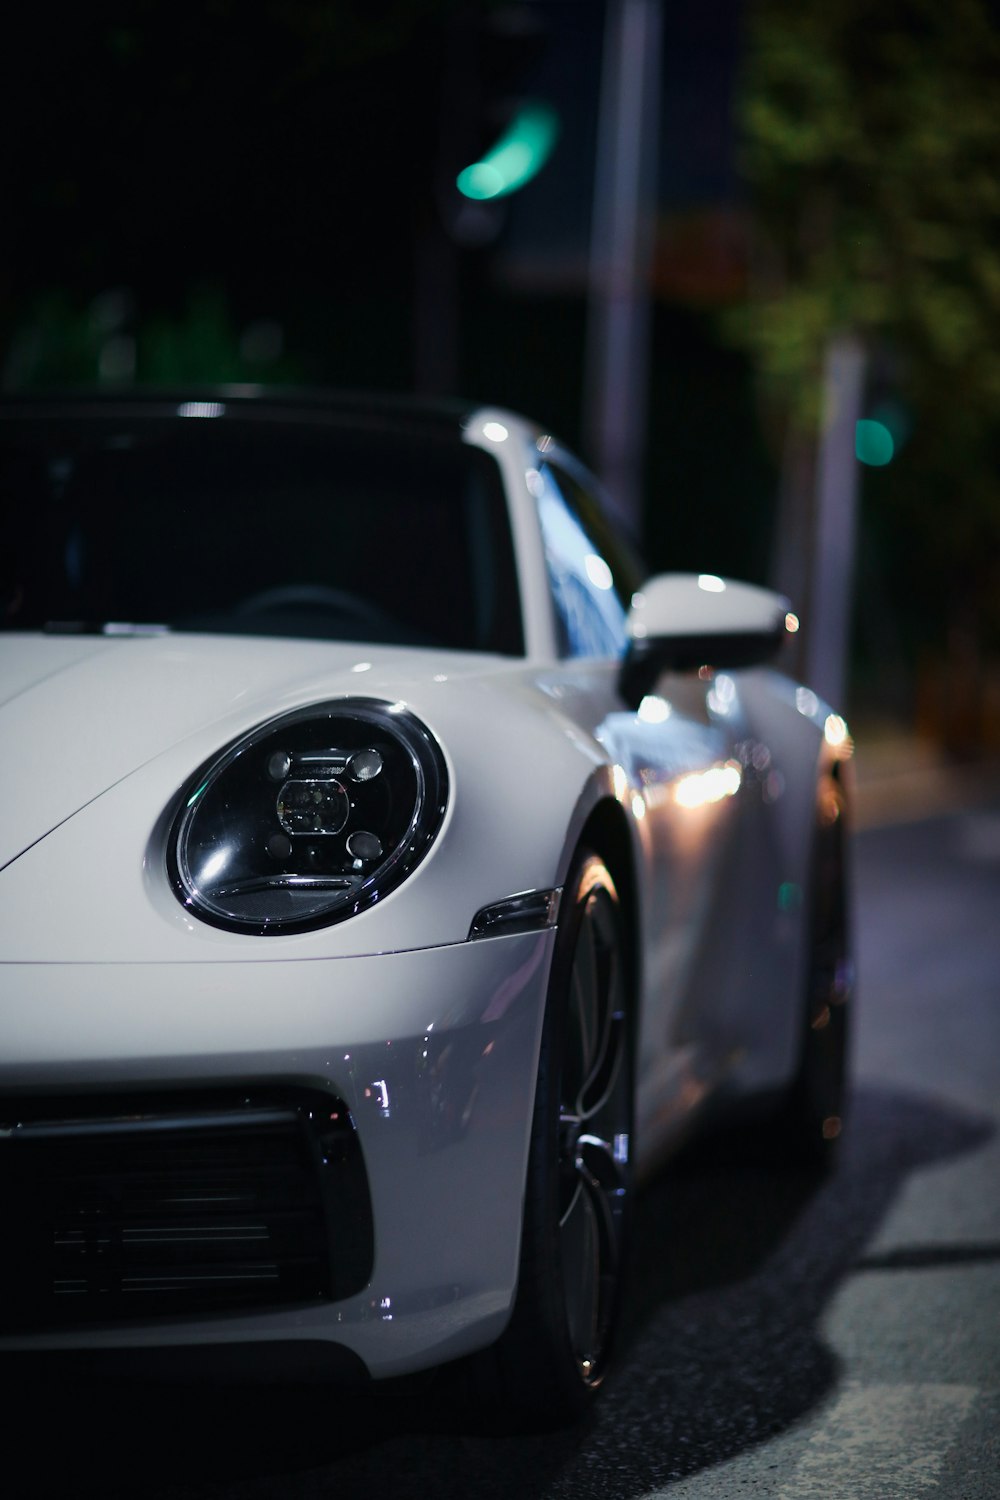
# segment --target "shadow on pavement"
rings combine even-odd
[[[709,1148],[687,1153],[645,1188],[637,1207],[637,1246],[619,1368],[586,1427],[571,1432],[501,1436],[462,1399],[459,1368],[422,1381],[393,1382],[372,1394],[346,1394],[327,1387],[174,1386],[130,1383],[67,1383],[59,1372],[7,1392],[8,1461],[18,1449],[25,1494],[140,1495],[171,1500],[358,1497],[389,1491],[404,1496],[587,1500],[626,1500],[728,1458],[772,1436],[803,1416],[829,1391],[839,1372],[818,1323],[831,1296],[860,1260],[909,1172],[981,1146],[993,1132],[993,1122],[917,1097],[865,1088],[855,1098],[838,1170],[816,1190],[798,1176]]]

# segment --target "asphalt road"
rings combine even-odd
[[[860,974],[853,1103],[838,1170],[818,1191],[739,1149],[704,1148],[673,1164],[641,1195],[639,1241],[621,1366],[586,1428],[554,1435],[506,1435],[457,1405],[449,1378],[384,1387],[375,1397],[348,1398],[323,1388],[241,1389],[47,1383],[8,1393],[3,1407],[9,1496],[124,1495],[179,1500],[400,1496],[628,1500],[715,1500],[719,1497],[974,1500],[1000,1492],[1000,806],[867,830],[857,839],[856,907]]]

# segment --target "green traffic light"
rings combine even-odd
[[[558,118],[555,111],[547,105],[533,104],[522,108],[496,143],[482,159],[463,169],[456,179],[457,188],[467,198],[480,201],[506,196],[520,189],[538,173],[549,159],[558,134]]]
[[[889,464],[894,456],[895,448],[893,437],[887,426],[881,422],[869,419],[857,421],[856,428],[856,456],[859,461],[869,466],[880,467]]]

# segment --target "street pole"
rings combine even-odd
[[[771,585],[789,598],[802,623],[788,667],[833,706],[843,708],[847,683],[859,481],[859,467],[855,449],[856,426],[863,408],[867,355],[858,337],[842,333],[829,339],[823,356],[821,425],[815,436],[793,425],[787,433],[771,570]]]
[[[661,0],[607,0],[599,114],[589,277],[583,425],[593,463],[637,535],[642,530],[642,468],[645,448],[651,304],[650,277],[655,225],[657,139],[659,127]]]
[[[824,375],[824,419],[817,461],[816,510],[806,631],[806,682],[835,707],[843,709],[847,684],[859,477],[855,445],[856,426],[862,410],[866,364],[865,350],[858,337],[843,334],[831,340],[826,352]]]

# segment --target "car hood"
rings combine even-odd
[[[56,637],[27,634],[0,636],[0,771],[3,779],[5,812],[0,828],[0,870],[90,802],[174,744],[219,722],[219,748],[235,733],[300,702],[346,694],[400,697],[409,682],[427,681],[431,674],[478,675],[499,668],[499,658],[322,642],[210,636]]]

